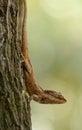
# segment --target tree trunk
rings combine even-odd
[[[28,97],[24,94],[25,86],[23,78],[23,70],[21,64],[22,61],[20,53],[21,48],[22,44],[22,28],[23,24],[24,8],[24,0],[0,0],[0,130],[31,130],[31,118],[29,100],[28,102]]]

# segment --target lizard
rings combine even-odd
[[[23,65],[23,69],[25,84],[27,93],[28,92],[30,99],[32,99],[37,102],[43,104],[61,104],[66,102],[66,100],[63,95],[59,92],[54,91],[50,90],[46,90],[42,89],[38,83],[37,83],[34,75],[34,71],[29,57],[28,50],[28,46],[27,46],[28,44],[26,36],[26,15],[27,13],[26,0],[24,0],[24,14],[23,21],[22,36],[22,49]]]

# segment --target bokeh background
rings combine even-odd
[[[29,50],[30,56],[35,72],[35,73],[37,80],[44,89],[49,89],[59,91],[66,97],[67,101],[68,102],[62,105],[42,105],[32,101],[31,104],[32,111],[31,109],[32,117],[32,124],[33,130],[82,130],[82,0],[27,0],[28,4],[28,18],[27,27],[29,46]]]

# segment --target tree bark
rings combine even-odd
[[[31,118],[29,100],[28,102],[28,97],[23,93],[25,89],[25,86],[23,78],[23,70],[21,64],[22,60],[21,57],[20,52],[22,45],[22,28],[23,24],[24,8],[24,3],[23,5],[24,0],[0,0],[0,130],[31,130]]]

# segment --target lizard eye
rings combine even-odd
[[[46,102],[46,98],[42,97],[40,101],[40,103],[41,103],[45,104]]]

